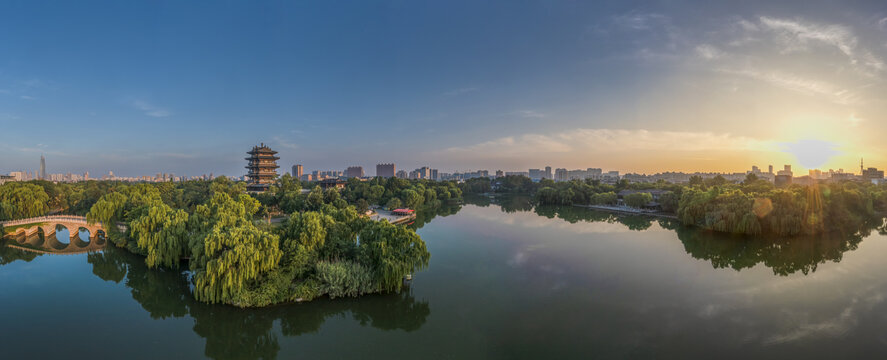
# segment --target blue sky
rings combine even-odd
[[[874,165],[887,166],[879,133],[887,129],[883,59],[887,59],[887,3],[876,1],[804,2],[804,6],[758,2],[661,1],[541,1],[169,2],[73,2],[7,1],[0,6],[0,172],[36,169],[41,152],[46,155],[48,172],[82,172],[136,175],[157,173],[242,175],[244,152],[261,141],[281,152],[281,165],[303,164],[309,170],[362,165],[372,174],[375,163],[394,162],[406,169],[427,165],[447,171],[483,168],[513,170],[546,166],[578,168],[591,167],[642,172],[673,170],[740,171],[754,165],[799,163],[798,144],[817,143],[832,146],[819,165],[852,169],[862,155]]]

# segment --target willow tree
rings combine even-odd
[[[247,286],[263,274],[276,268],[281,257],[278,236],[258,229],[252,224],[252,217],[259,207],[256,201],[248,196],[242,195],[236,201],[227,194],[220,192],[214,194],[209,203],[197,207],[191,223],[197,235],[191,245],[192,255],[191,267],[194,274],[194,295],[198,300],[213,303],[232,303]],[[250,304],[233,304],[243,306]]]
[[[385,221],[367,223],[359,233],[360,245],[360,263],[371,267],[374,271],[376,279],[382,289],[390,291],[397,291],[401,289],[403,277],[427,266],[430,259],[430,255],[423,240],[413,231],[404,227],[393,225]]]
[[[130,234],[137,242],[138,247],[147,253],[145,261],[149,268],[154,268],[160,266],[177,267],[181,259],[189,254],[188,247],[188,241],[189,231],[188,226],[189,214],[182,210],[175,210],[163,203],[159,203],[148,208],[146,213],[130,222]]]
[[[11,182],[0,186],[0,219],[5,220],[26,218],[40,216],[44,215],[49,209],[50,198],[43,187],[29,183]]]
[[[99,222],[112,224],[117,221],[123,219],[123,212],[127,202],[127,196],[116,192],[103,195],[91,208],[86,216],[89,222]]]

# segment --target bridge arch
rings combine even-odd
[[[26,250],[42,252],[67,254],[100,250],[106,243],[106,232],[101,223],[91,223],[84,217],[77,216],[57,215],[3,222],[0,222],[4,227],[17,227],[8,233],[0,235],[4,237],[11,237]],[[64,236],[64,232],[62,229],[66,230],[68,236]],[[61,239],[56,235],[62,235]]]

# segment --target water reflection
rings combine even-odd
[[[860,242],[876,229],[883,234],[887,228],[883,223],[874,223],[850,233],[834,233],[812,236],[785,238],[763,236],[753,237],[717,233],[683,226],[676,220],[646,216],[618,214],[573,206],[533,206],[531,198],[524,196],[505,196],[485,197],[475,196],[466,198],[466,203],[483,207],[498,204],[505,213],[533,211],[537,215],[552,219],[560,219],[573,224],[581,222],[620,224],[631,230],[640,231],[647,230],[656,225],[660,228],[676,232],[687,253],[694,258],[710,261],[713,268],[730,268],[738,271],[762,264],[772,270],[774,274],[784,276],[800,272],[806,275],[816,271],[818,265],[828,262],[841,262],[844,252],[856,250]]]
[[[93,267],[93,273],[101,279],[117,283],[123,282],[131,291],[132,296],[153,319],[179,318],[189,316],[194,319],[193,331],[206,340],[205,355],[217,359],[276,358],[280,345],[273,325],[278,319],[282,336],[294,336],[318,332],[325,321],[331,317],[349,315],[360,324],[383,330],[415,331],[422,327],[431,312],[428,302],[416,300],[408,290],[398,294],[367,296],[356,299],[339,299],[332,301],[320,299],[304,304],[291,304],[258,309],[242,309],[221,305],[209,305],[195,301],[190,294],[186,272],[147,269],[142,258],[112,246],[101,253],[89,254],[87,260]]]

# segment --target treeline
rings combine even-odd
[[[557,183],[546,179],[536,183],[523,176],[512,176],[496,179],[477,178],[466,181],[462,186],[464,191],[474,193],[495,192],[529,194],[539,205],[612,205],[617,203],[619,192],[623,190],[659,190],[656,202],[663,212],[674,213],[683,224],[719,232],[753,235],[766,234],[788,236],[836,231],[854,231],[869,221],[877,221],[876,210],[887,210],[887,186],[849,181],[818,184],[809,186],[795,185],[779,189],[768,181],[750,175],[742,183],[734,184],[719,176],[707,179],[696,176],[687,184],[651,183],[629,183],[624,180],[612,185],[593,180],[576,180]],[[640,207],[654,200],[652,194],[641,191],[626,195],[622,204],[633,207]]]
[[[343,190],[322,190],[316,181],[303,183],[287,174],[281,176],[271,190],[256,197],[269,209],[275,209],[287,214],[306,210],[316,210],[321,202],[336,204],[337,200],[342,202],[336,205],[342,207],[347,204],[353,205],[359,213],[363,213],[373,204],[391,209],[404,207],[414,209],[439,206],[443,203],[462,200],[462,191],[453,181],[410,180],[395,178],[386,179],[378,177],[365,181],[355,178],[348,179]],[[306,194],[302,194],[302,187],[312,190]]]

